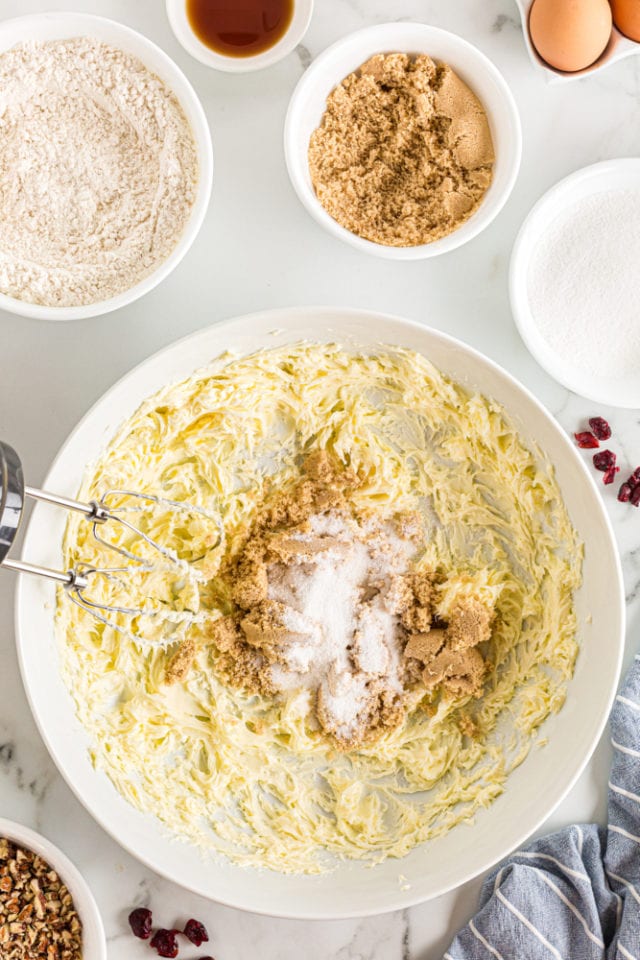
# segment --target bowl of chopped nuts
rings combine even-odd
[[[94,898],[85,880],[70,860],[45,837],[20,824],[0,818],[0,954],[4,960],[27,960],[31,957],[45,956],[51,960],[107,960],[106,941],[102,921]]]

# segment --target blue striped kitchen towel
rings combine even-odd
[[[609,785],[608,826],[575,825],[532,843],[528,848],[513,855],[488,877],[482,888],[479,912],[455,938],[443,960],[640,960],[640,655],[637,655],[615,703],[610,720],[614,758]]]

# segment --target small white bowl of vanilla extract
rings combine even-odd
[[[184,49],[200,62],[212,68],[228,72],[239,73],[257,70],[273,65],[292,52],[301,41],[309,25],[313,9],[313,0],[233,0],[233,4],[226,0],[166,0],[167,15],[173,32]]]

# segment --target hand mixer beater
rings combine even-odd
[[[192,610],[179,609],[167,603],[165,599],[147,598],[147,602],[139,606],[112,605],[91,598],[91,586],[102,578],[110,583],[117,583],[126,590],[126,576],[138,571],[157,571],[157,565],[133,552],[129,547],[103,537],[102,532],[109,524],[117,525],[128,534],[131,541],[145,544],[156,557],[162,557],[162,564],[173,569],[178,584],[205,582],[207,578],[189,562],[179,557],[174,549],[164,545],[130,520],[129,515],[143,514],[152,507],[160,507],[186,519],[195,516],[212,524],[216,534],[209,539],[208,547],[213,550],[223,544],[224,529],[220,518],[197,506],[134,491],[111,489],[105,492],[100,499],[84,503],[25,485],[20,457],[10,445],[0,441],[0,568],[45,578],[62,585],[71,600],[104,624],[139,641],[148,639],[131,629],[131,621],[148,618],[163,628],[153,632],[154,642],[164,645],[175,641],[180,630],[202,620],[205,615]],[[80,562],[67,571],[59,571],[24,561],[11,559],[8,555],[17,535],[22,520],[27,498],[52,504],[83,515],[91,525],[93,537],[102,546],[126,559],[127,564],[111,567],[102,567]],[[129,618],[129,628],[115,622],[117,616]]]

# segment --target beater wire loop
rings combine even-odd
[[[165,570],[179,571],[180,577],[169,584],[169,592],[182,603],[199,599],[197,585],[208,582],[209,576],[194,566],[213,551],[224,548],[225,532],[221,517],[199,506],[132,490],[109,489],[99,499],[86,503],[25,485],[19,456],[12,447],[0,440],[0,565],[20,573],[38,576],[62,585],[70,600],[89,613],[99,622],[141,643],[164,646],[179,639],[189,626],[206,621],[207,613],[178,608],[165,598],[142,593],[145,601],[138,606],[115,602],[108,604],[91,596],[91,587],[100,579],[130,595],[132,586],[137,589],[146,576],[164,572],[157,562],[134,553],[132,548],[137,539],[163,558]],[[94,539],[101,547],[117,553],[127,561],[126,565],[101,567],[81,561],[65,572],[7,557],[19,529],[26,497],[81,514],[90,523]],[[217,536],[205,539],[205,551],[189,559],[182,558],[173,547],[162,543],[144,529],[153,518],[153,504],[173,515],[213,522]],[[108,540],[101,532],[109,523],[117,524],[127,539],[127,544]],[[117,617],[129,617],[141,629],[136,633],[116,621]],[[155,624],[148,637],[143,636],[141,621]],[[131,521],[131,514],[140,516],[140,525]]]

